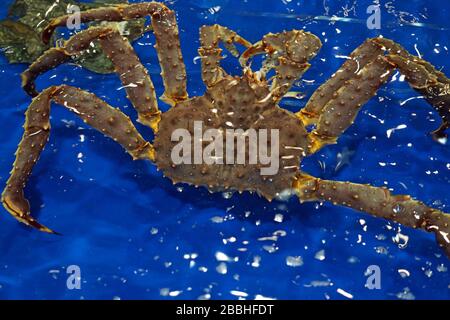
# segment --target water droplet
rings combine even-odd
[[[359,262],[359,258],[352,256],[348,258],[347,261],[349,263],[353,264]]]
[[[436,268],[438,272],[447,272],[447,270],[448,270],[446,266],[442,263],[443,264],[438,265]]]
[[[331,286],[334,284],[329,280],[314,280],[309,283],[310,284],[306,284],[303,286],[308,287],[326,287]]]
[[[340,288],[339,289],[338,287],[337,292],[340,294],[349,299],[353,299],[353,295],[347,292]]]
[[[278,230],[274,232],[273,233],[274,236],[278,236],[283,237],[287,235],[286,231],[282,230]]]
[[[196,64],[198,63],[196,62],[202,58],[203,57],[199,56],[197,56],[193,58],[193,63]]]
[[[325,260],[326,256],[325,258],[325,252],[323,249],[319,251],[315,254],[314,258],[320,261],[321,261]]]
[[[212,297],[211,296],[209,293],[205,293],[207,294],[204,294],[198,297],[198,300],[208,300]]]
[[[392,209],[395,214],[396,212],[396,214],[401,212],[403,209],[403,208],[400,204],[396,204],[393,208],[394,209]]]
[[[279,223],[283,222],[283,214],[276,214],[274,218],[275,223],[276,222],[280,222]]]
[[[268,297],[258,294],[255,296],[255,300],[277,300],[274,298]]]
[[[60,270],[54,269],[53,270],[49,270],[49,274],[51,275],[53,279],[57,280],[58,278],[58,276],[60,272]]]
[[[263,249],[270,253],[273,253],[277,251],[278,249],[278,247],[273,244],[271,245],[265,245],[264,244]]]
[[[400,249],[403,249],[407,247],[409,239],[409,236],[403,234],[399,232],[399,233],[396,234],[395,237],[392,238],[393,242],[397,244]]]
[[[233,258],[231,257],[230,257],[224,253],[219,251],[217,251],[215,255],[217,261],[235,262],[239,261],[238,260],[238,257]]]
[[[447,141],[447,137],[441,137],[437,139],[438,142],[443,145],[446,145]]]
[[[398,125],[397,127],[386,130],[387,139],[388,137],[389,139],[394,131],[395,133],[395,131],[407,128],[408,127],[404,124],[400,124],[402,125]]]
[[[408,287],[406,287],[400,292],[396,294],[397,298],[404,300],[414,300],[415,298],[415,297]]]
[[[222,194],[223,198],[228,199],[230,199],[232,197],[233,193],[234,192],[228,191],[230,192],[223,192]]]
[[[163,296],[168,296],[169,292],[170,292],[169,288],[161,288],[160,291],[160,295]]]
[[[424,274],[429,278],[431,278],[432,274],[433,276],[433,271],[430,269],[428,269],[424,271]]]
[[[377,234],[375,237],[376,239],[382,241],[386,239],[386,236],[383,234]]]
[[[227,272],[227,265],[223,262],[222,262],[216,267],[216,271],[220,274],[226,274]]]
[[[408,270],[404,269],[398,269],[398,271],[399,275],[403,278],[409,277],[410,276],[410,272]]]
[[[375,250],[378,254],[382,254],[384,255],[388,254],[388,249],[382,246],[379,246],[375,248]]]
[[[222,223],[224,222],[224,218],[219,216],[215,216],[210,219],[213,223]]]
[[[303,265],[303,260],[301,256],[290,256],[286,257],[286,265],[292,267],[298,267]]]
[[[210,14],[214,14],[220,11],[221,10],[221,6],[215,6],[208,9],[208,10]]]
[[[246,297],[249,295],[245,292],[236,290],[231,290],[230,293],[235,296],[240,297]]]
[[[251,264],[252,267],[257,268],[260,266],[261,257],[259,256],[254,256],[253,261]]]
[[[169,295],[171,297],[176,297],[178,296],[183,292],[178,290],[177,291],[173,291],[169,292],[168,296]]]

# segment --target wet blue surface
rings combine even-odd
[[[282,299],[344,299],[350,294],[356,299],[438,298],[447,300],[450,296],[449,261],[443,256],[431,235],[328,204],[299,204],[297,200],[269,203],[257,196],[210,194],[205,190],[181,185],[174,186],[158,172],[151,163],[135,162],[116,144],[84,125],[69,112],[55,106],[52,111],[52,132],[50,141],[35,169],[26,190],[34,214],[46,225],[65,235],[61,237],[42,234],[20,225],[1,208],[0,239],[0,298],[57,299],[123,299],[142,298],[151,299],[244,298],[267,297]],[[168,4],[178,12],[183,52],[189,76],[189,91],[191,96],[202,94],[204,87],[200,79],[200,67],[196,61],[199,27],[203,24],[219,23],[228,26],[255,43],[267,32],[304,28],[318,35],[325,45],[296,89],[309,95],[342,64],[345,57],[366,38],[381,34],[399,42],[412,52],[418,52],[449,75],[449,4],[445,2],[415,1],[383,1],[381,30],[366,29],[367,7],[372,1],[277,1],[178,0]],[[433,141],[427,133],[438,126],[439,118],[422,99],[405,100],[418,95],[397,75],[361,112],[355,123],[335,145],[304,161],[304,169],[320,177],[389,186],[396,193],[407,193],[449,213],[450,147]],[[22,134],[23,114],[30,100],[20,89],[20,73],[25,69],[25,65],[8,65],[3,55],[0,59],[0,153],[0,185],[5,183],[14,158],[14,151]],[[134,118],[134,113],[116,77],[93,74],[73,65],[64,65],[41,77],[37,83],[40,90],[51,84],[66,83],[76,85],[96,93]],[[163,92],[152,34],[136,42],[135,47],[152,76],[158,93]],[[381,268],[381,290],[365,289],[365,271],[372,264]],[[82,290],[68,290],[66,269],[70,264],[81,267]],[[284,100],[283,107],[298,111],[307,101],[303,100]],[[227,70],[238,74],[237,63],[230,57],[223,62]],[[408,236],[407,246],[401,247],[392,239],[398,234]],[[345,154],[348,160],[338,165],[337,153]],[[151,131],[138,125],[144,135],[152,140]],[[3,17],[10,1],[3,1],[0,10]],[[287,261],[298,261],[301,256],[302,266],[288,266]],[[388,136],[387,129],[406,126]]]

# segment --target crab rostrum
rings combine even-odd
[[[159,110],[153,83],[130,44],[120,33],[114,23],[89,28],[76,34],[62,46],[50,49],[22,74],[23,88],[34,98],[26,113],[25,131],[17,151],[14,166],[2,196],[2,204],[17,220],[45,232],[54,232],[38,222],[30,215],[30,206],[24,195],[25,184],[48,139],[50,131],[50,106],[53,101],[69,109],[91,126],[122,145],[133,158],[153,161],[173,183],[181,182],[205,187],[212,191],[231,190],[256,192],[269,200],[289,194],[298,196],[301,201],[328,201],[400,223],[408,227],[419,228],[434,233],[440,246],[450,257],[450,216],[405,195],[392,195],[387,189],[367,185],[325,180],[311,176],[300,170],[300,163],[303,158],[336,141],[352,123],[362,107],[390,77],[395,68],[404,74],[406,79],[436,110],[442,118],[442,124],[433,134],[434,139],[441,139],[449,126],[450,110],[450,80],[426,61],[409,53],[395,42],[384,38],[368,39],[354,51],[338,71],[313,94],[304,108],[295,113],[280,108],[279,103],[297,80],[309,67],[309,62],[322,46],[319,38],[308,32],[297,30],[265,35],[260,42],[252,44],[234,32],[220,25],[204,26],[200,29],[202,78],[207,89],[203,96],[189,98],[186,89],[186,73],[181,53],[178,30],[175,13],[161,3],[150,2],[146,3],[118,5],[81,12],[81,21],[121,21],[150,16],[156,40],[156,46],[166,93],[160,98],[172,106],[169,111],[162,114]],[[137,112],[139,122],[153,129],[155,136],[153,143],[146,141],[138,132],[128,117],[93,94],[68,85],[50,87],[39,93],[33,83],[38,76],[88,49],[92,41],[97,41],[112,61],[130,100]],[[178,143],[172,134],[180,128],[195,138],[198,122],[203,130],[214,129],[222,133],[234,128],[244,134],[252,130],[277,130],[279,172],[274,175],[262,174],[263,163],[247,163],[195,161],[195,155],[189,154],[191,162],[175,163],[172,154]],[[219,65],[223,57],[220,43],[240,60],[243,70],[242,76],[231,76]],[[48,42],[55,28],[66,25],[69,15],[55,19],[43,32],[43,39]],[[250,58],[263,53],[266,57],[260,71],[251,70]],[[193,140],[189,141],[191,148],[208,146],[208,139]],[[245,144],[244,151],[245,158],[250,154],[250,144]],[[235,44],[242,45],[246,49],[240,56]],[[268,155],[273,151],[269,142]],[[228,152],[223,144],[223,155]],[[273,69],[275,76],[268,77]]]

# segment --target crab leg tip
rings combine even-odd
[[[17,220],[28,226],[29,226],[45,233],[60,235],[60,234],[39,223],[37,220],[30,216],[29,209],[29,204],[27,200],[23,198],[16,199],[15,203],[9,196],[3,196],[1,201],[5,209]]]
[[[32,218],[31,217],[28,221],[28,225],[44,233],[52,234],[57,235],[63,235],[59,233],[55,231],[54,231],[47,227],[41,224],[36,220]]]

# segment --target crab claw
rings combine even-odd
[[[47,233],[60,235],[60,234],[39,223],[39,222],[30,215],[30,206],[28,200],[26,200],[22,192],[10,192],[6,189],[2,196],[1,200],[5,209],[16,219],[21,222],[40,231]]]
[[[50,40],[58,25],[58,23],[54,22],[52,22],[47,26],[44,29],[41,36],[42,42],[47,45],[50,43]]]
[[[248,60],[254,56],[260,54],[267,54],[274,57],[283,56],[288,59],[298,63],[304,63],[310,60],[316,56],[322,45],[322,44],[319,38],[310,32],[305,32],[301,30],[292,30],[290,31],[275,34],[271,33],[264,36],[262,40],[257,42],[252,46],[247,48],[247,49],[241,56],[239,61],[240,61],[241,66],[245,66]]]
[[[438,81],[436,75],[431,73],[422,65],[411,59],[395,54],[388,54],[384,59],[393,66],[399,69],[404,74],[411,86],[415,89],[424,89],[429,86],[436,84]]]
[[[438,71],[437,71],[425,61],[415,57],[409,59],[399,55],[388,54],[385,59],[392,65],[400,70],[402,74],[404,74],[411,87],[423,95],[426,100],[430,103],[439,114],[442,120],[440,127],[431,133],[431,134],[436,141],[447,137],[445,132],[450,126],[450,81],[445,75]]]

